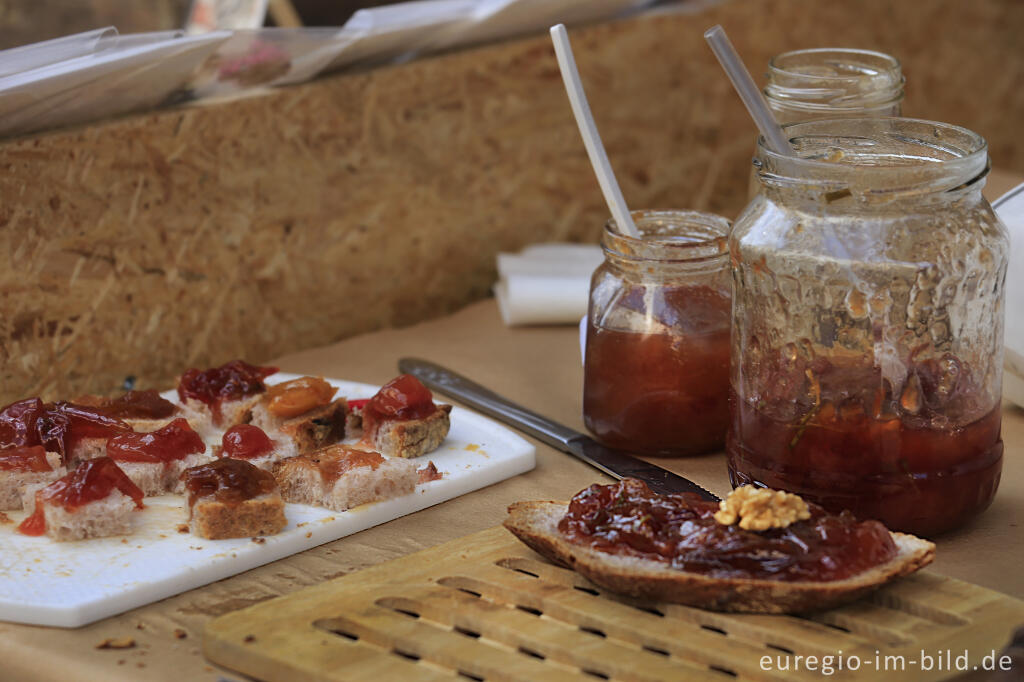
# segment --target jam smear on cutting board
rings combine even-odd
[[[41,473],[48,472],[54,470],[46,458],[46,450],[41,446],[36,445],[32,446],[16,446],[0,450],[0,470]]]
[[[267,402],[267,410],[276,417],[289,418],[304,414],[316,408],[330,404],[338,389],[333,387],[321,378],[307,376],[278,384],[269,387],[265,398]]]
[[[88,395],[77,398],[73,401],[77,404],[96,408],[109,416],[121,419],[162,419],[169,418],[178,412],[179,408],[171,402],[163,398],[157,390],[149,390],[129,391],[116,398]]]
[[[120,434],[108,440],[106,448],[108,456],[117,461],[159,463],[168,464],[173,461],[183,459],[189,455],[205,452],[206,448],[205,443],[184,418],[177,418],[165,426],[155,431],[147,433],[132,433]]]
[[[235,360],[219,367],[205,370],[189,369],[181,377],[177,390],[182,403],[188,399],[198,400],[209,407],[217,424],[222,420],[221,406],[224,402],[233,401],[246,397],[263,393],[267,390],[263,380],[279,370],[274,367],[264,367],[254,366],[240,360]]]
[[[143,509],[143,493],[109,457],[102,457],[83,462],[75,470],[44,488],[36,492],[34,512],[19,525],[18,531],[26,535],[37,536],[44,534],[46,529],[45,522],[44,505],[59,506],[72,513],[88,503],[104,499],[115,489],[133,499],[138,509]]]
[[[559,531],[572,542],[610,553],[628,555],[661,562],[678,569],[719,578],[766,579],[784,581],[830,581],[844,579],[889,561],[896,555],[897,549],[888,531],[878,521],[859,521],[847,512],[829,514],[817,505],[809,504],[810,518],[785,527],[759,531],[742,530],[738,525],[723,525],[713,518],[720,504],[706,501],[691,493],[661,495],[654,493],[640,480],[626,479],[613,485],[593,485],[577,494],[558,525]]]
[[[222,456],[232,458],[248,460],[269,454],[275,448],[274,443],[263,430],[256,426],[248,424],[241,424],[231,428],[222,436]]]
[[[426,387],[413,375],[403,374],[384,385],[362,408],[363,425],[365,433],[372,437],[381,423],[387,420],[407,420],[422,419],[431,415],[437,410],[431,391]]]
[[[208,498],[232,506],[274,491],[277,487],[276,480],[270,472],[258,468],[244,460],[229,458],[222,458],[213,462],[186,469],[182,474],[188,496],[190,510],[200,498]]]
[[[97,408],[66,402],[44,403],[36,397],[13,403],[0,410],[0,447],[41,445],[48,451],[60,453],[65,462],[72,450],[82,439],[92,437],[107,438],[122,433],[131,432],[131,427],[121,420],[106,414]]]

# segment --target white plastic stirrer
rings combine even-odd
[[[641,238],[635,225],[613,172],[598,132],[587,100],[582,85],[566,30],[562,23],[549,28],[559,66],[569,100],[573,111],[586,149],[607,204],[621,232],[635,238]]]
[[[795,152],[772,113],[768,105],[721,26],[715,25],[704,33],[705,38],[723,68],[763,136],[773,151],[782,155],[795,156]]]

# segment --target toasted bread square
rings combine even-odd
[[[275,467],[274,473],[286,501],[320,506],[336,511],[343,511],[366,503],[398,497],[413,492],[418,480],[417,468],[413,463],[400,459],[385,459],[377,453],[357,451],[343,446],[334,446],[315,452],[284,460]],[[343,469],[335,479],[323,472],[334,468]]]
[[[196,501],[191,510],[189,529],[192,534],[211,540],[272,535],[279,533],[287,524],[284,512],[284,502],[279,491],[275,491],[234,504],[227,504],[216,499],[202,498]]]
[[[378,424],[372,436],[371,443],[374,449],[390,457],[413,458],[436,450],[446,438],[450,428],[450,419],[451,405],[441,404],[433,413],[422,419],[402,420],[385,420]]]
[[[78,507],[75,511],[68,511],[61,506],[42,502],[46,528],[45,534],[56,541],[71,541],[117,535],[126,535],[132,532],[134,518],[131,514],[138,508],[132,498],[115,489],[107,497]],[[44,486],[31,486],[33,499],[29,513],[34,512],[34,492]]]
[[[340,442],[346,435],[346,421],[349,412],[347,402],[344,398],[338,398],[330,403],[292,418],[283,418],[275,416],[268,411],[265,401],[260,401],[253,406],[249,423],[262,429],[281,446],[283,458],[290,457],[314,451]]]
[[[61,461],[60,454],[48,452],[46,458],[52,469],[51,471],[41,472],[10,470],[0,470],[0,511],[18,510],[23,508],[22,497],[22,491],[28,486],[34,486],[34,490],[44,486],[68,473]]]

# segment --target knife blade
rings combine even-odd
[[[710,501],[719,501],[718,497],[697,484],[663,468],[636,458],[627,452],[610,448],[585,435],[542,416],[505,398],[459,374],[426,360],[415,358],[401,358],[398,364],[400,372],[414,375],[429,388],[454,398],[498,420],[510,425],[559,450],[570,454],[616,479],[635,478],[643,481],[654,491],[660,493],[693,492]]]

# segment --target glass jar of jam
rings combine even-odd
[[[602,242],[605,260],[592,276],[585,351],[583,412],[586,426],[603,444],[653,456],[691,455],[722,449],[728,418],[727,402],[731,289],[727,248],[729,222],[720,216],[691,211],[648,211],[632,212],[641,238],[622,235],[612,220],[605,227]]]
[[[752,483],[794,492],[833,511],[848,509],[859,517],[880,520],[892,529],[929,535],[953,528],[987,507],[995,494],[1001,470],[1000,399],[1003,347],[1003,288],[1007,268],[1008,234],[981,193],[988,167],[986,142],[972,131],[946,124],[899,118],[865,118],[803,122],[784,126],[798,156],[774,154],[760,139],[755,162],[762,189],[738,219],[730,239],[734,284],[730,422],[726,454],[733,485]]]

